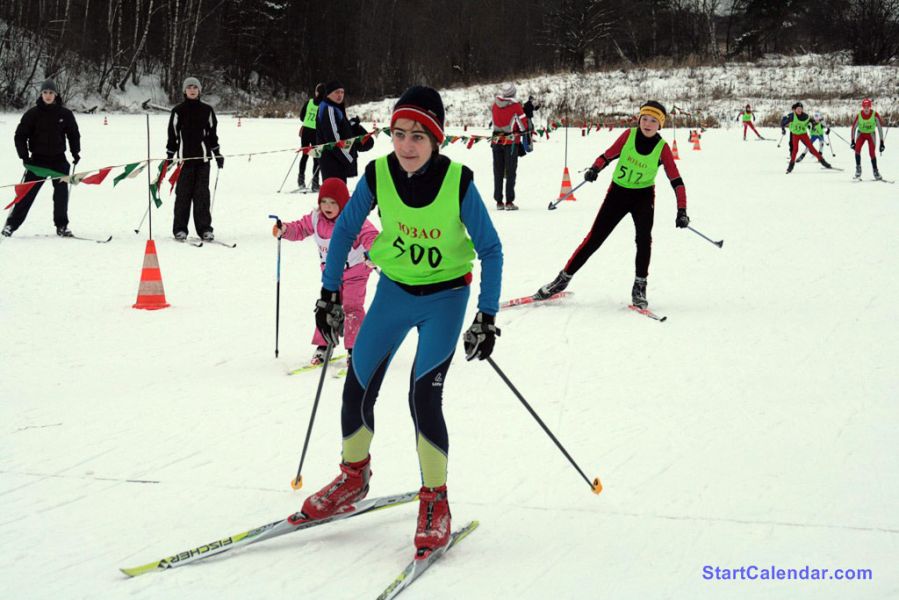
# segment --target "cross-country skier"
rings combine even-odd
[[[764,139],[755,127],[753,123],[754,115],[750,104],[746,104],[745,108],[739,113],[738,118],[743,124],[743,141],[746,141],[747,129],[751,129],[756,135],[758,139]]]
[[[363,223],[359,234],[354,241],[346,259],[340,286],[340,292],[346,316],[344,345],[350,362],[356,337],[365,316],[364,304],[368,280],[372,270],[366,258],[367,253],[378,234],[378,230],[366,219]],[[330,178],[323,181],[319,189],[318,208],[296,221],[282,223],[281,227],[273,225],[273,235],[291,241],[300,241],[311,236],[317,245],[322,271],[325,265],[336,220],[349,200],[349,193],[345,182],[339,178]],[[326,355],[326,342],[316,327],[312,343],[317,345],[310,364],[322,364]]]
[[[647,308],[646,288],[651,252],[651,233],[654,217],[655,180],[660,164],[663,168],[675,193],[677,204],[676,228],[688,227],[686,191],[669,146],[658,133],[667,118],[665,108],[658,101],[648,101],[640,108],[639,126],[625,131],[593,164],[584,175],[586,181],[595,181],[600,171],[617,158],[618,163],[609,188],[591,229],[555,279],[538,290],[535,295],[538,299],[545,299],[565,289],[571,279],[608,237],[624,216],[630,213],[636,229],[635,279],[632,290],[632,304],[639,308]]]
[[[804,108],[801,102],[798,102],[793,105],[793,113],[788,117],[787,126],[791,132],[790,161],[786,173],[791,173],[795,165],[797,149],[801,141],[823,167],[829,169],[833,167],[825,160],[822,154],[815,149],[810,140],[808,132],[810,126],[809,115],[804,112]]]
[[[313,95],[302,108],[299,116],[302,122],[300,129],[301,147],[307,147],[316,145],[316,123],[319,106],[323,98],[324,83],[317,83]],[[298,187],[300,192],[306,192],[305,174],[309,153],[304,152],[299,164],[298,179]],[[319,161],[318,157],[313,157],[313,173],[311,179],[311,191],[316,193],[319,189]]]
[[[302,510],[310,518],[324,518],[367,496],[371,474],[369,449],[374,435],[374,405],[388,365],[410,330],[418,330],[418,344],[410,381],[409,402],[414,424],[422,483],[418,521],[414,541],[417,558],[423,558],[450,540],[450,513],[447,496],[448,434],[442,411],[443,387],[462,326],[470,291],[475,251],[480,261],[481,283],[477,315],[464,337],[467,360],[489,358],[500,330],[493,325],[498,308],[503,257],[501,244],[469,169],[438,154],[444,138],[444,106],[437,90],[416,85],[408,89],[396,103],[390,120],[394,151],[369,163],[333,232],[322,282],[321,298],[316,305],[316,323],[327,341],[336,344],[343,313],[339,286],[348,251],[370,211],[377,205],[383,228],[370,250],[370,259],[382,270],[377,290],[357,340],[343,392],[341,419],[343,439],[340,472],[336,479],[305,500]]]
[[[823,148],[826,142],[825,137],[829,135],[830,129],[825,122],[821,112],[815,112],[809,125],[810,136],[810,140],[813,146],[817,141],[818,145],[818,151],[823,154]],[[796,162],[801,162],[807,154],[807,149],[804,147],[802,154],[798,156]]]
[[[869,152],[874,178],[880,181],[881,177],[878,169],[875,151],[875,130],[880,140],[879,149],[882,154],[885,149],[885,145],[883,137],[882,120],[881,116],[873,110],[873,101],[869,98],[862,100],[862,110],[858,113],[853,121],[850,134],[851,141],[850,146],[855,152],[856,171],[853,177],[857,179],[861,177],[861,151],[865,143],[870,143]]]

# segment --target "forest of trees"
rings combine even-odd
[[[355,102],[394,95],[413,81],[441,87],[568,69],[575,70],[646,64],[707,64],[730,60],[752,60],[766,53],[850,51],[856,64],[883,64],[899,57],[899,0],[555,0],[455,0],[447,3],[413,0],[11,0],[0,2],[0,105],[19,107],[33,100],[33,85],[45,77],[91,81],[91,92],[103,97],[150,73],[159,75],[171,102],[181,97],[180,83],[187,74],[200,76],[212,90],[218,81],[253,94],[286,99],[309,91],[316,81],[341,79]]]

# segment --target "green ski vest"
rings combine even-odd
[[[473,245],[462,222],[459,197],[462,165],[452,161],[436,198],[429,205],[419,208],[410,207],[402,201],[392,180],[386,156],[376,159],[375,167],[377,200],[382,227],[369,252],[370,259],[392,280],[407,285],[424,285],[452,280],[471,272],[475,253]]]
[[[316,118],[319,106],[319,105],[315,103],[313,99],[310,98],[306,106],[306,110],[303,122],[303,127],[305,128],[314,130],[316,127]]]
[[[818,122],[812,124],[810,128],[811,132],[811,135],[821,137],[823,138],[824,134],[824,126],[822,122]]]
[[[871,116],[867,119],[863,118],[860,111],[858,115],[858,120],[857,131],[860,133],[870,134],[875,132],[876,128],[876,123],[875,114],[872,110]]]
[[[745,111],[742,115],[742,121],[744,122],[748,122],[752,121],[753,117],[752,113],[747,113]]]
[[[649,155],[642,155],[636,149],[637,128],[631,128],[630,133],[621,152],[612,182],[627,189],[639,189],[652,187],[659,167],[659,161],[662,151],[667,144],[663,139],[659,140]]]
[[[794,114],[793,118],[789,125],[789,129],[792,134],[797,135],[801,135],[806,133],[809,127],[809,120],[799,120],[797,115]]]

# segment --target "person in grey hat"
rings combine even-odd
[[[55,82],[46,79],[40,86],[40,94],[35,105],[24,114],[15,132],[14,141],[17,153],[27,170],[22,183],[36,182],[19,202],[15,204],[1,232],[3,236],[9,237],[22,225],[46,177],[35,173],[28,167],[37,167],[68,175],[71,168],[65,157],[67,139],[74,165],[80,161],[80,134],[73,112],[64,107]],[[54,223],[59,237],[73,237],[68,227],[68,184],[60,179],[53,179]]]
[[[213,108],[199,99],[202,88],[200,81],[192,76],[184,79],[183,88],[185,100],[172,109],[168,126],[167,156],[170,161],[177,155],[185,161],[177,183],[173,225],[173,236],[180,241],[186,240],[192,203],[194,226],[197,233],[204,241],[213,241],[214,237],[211,219],[209,186],[210,166],[209,159],[214,157],[219,169],[223,169],[225,159],[221,154],[217,133],[217,119]]]

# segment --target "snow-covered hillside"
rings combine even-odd
[[[848,171],[828,173],[807,159],[788,177],[784,149],[771,142],[743,142],[736,131],[709,130],[699,152],[680,147],[693,227],[724,243],[722,250],[675,226],[675,199],[667,183],[658,184],[649,306],[669,319],[661,324],[626,310],[633,277],[633,224],[626,218],[572,283],[573,297],[563,303],[502,311],[495,359],[591,478],[599,475],[606,489],[595,496],[488,365],[464,361],[460,346],[446,381],[444,404],[451,436],[449,495],[456,525],[479,518],[481,527],[417,581],[401,599],[635,599],[879,600],[896,597],[899,536],[899,388],[894,360],[899,350],[895,313],[899,184],[850,181],[848,147],[837,145],[832,163]],[[280,358],[274,359],[276,247],[268,214],[295,220],[315,206],[312,196],[275,194],[294,155],[289,153],[228,159],[219,181],[213,217],[216,235],[238,248],[184,246],[171,241],[172,196],[152,217],[169,309],[133,311],[147,234],[133,234],[147,205],[145,180],[74,189],[70,225],[77,235],[115,237],[106,245],[54,237],[50,191],[42,190],[24,226],[0,245],[0,581],[8,598],[51,599],[375,598],[411,557],[417,507],[407,506],[259,544],[194,566],[127,579],[117,569],[145,563],[286,516],[299,508],[306,493],[330,481],[339,463],[341,380],[326,378],[300,493],[291,489],[317,383],[315,375],[286,377],[286,371],[308,360],[320,275],[313,243],[282,243]],[[491,213],[504,245],[503,299],[528,294],[553,277],[588,231],[609,181],[611,168],[552,213],[545,206],[558,195],[564,160],[561,130],[520,162],[517,211]],[[414,333],[393,360],[378,401],[373,456],[372,496],[418,489],[419,477],[407,397]],[[146,154],[143,115],[80,115],[84,170],[139,159]],[[296,120],[223,119],[218,132],[225,155],[289,147],[296,143]],[[873,581],[705,580],[703,567],[750,567],[871,569]],[[484,200],[492,206],[490,148],[449,145],[444,152],[471,167]],[[621,130],[583,136],[572,130],[568,155],[574,178]],[[18,180],[21,167],[10,142],[19,114],[0,114],[0,159],[8,180]],[[879,165],[886,178],[899,179],[899,153],[889,143]],[[153,155],[162,156],[167,115],[152,116]],[[449,120],[461,124],[459,92],[449,92]],[[382,135],[365,162],[389,151],[390,141]]]

